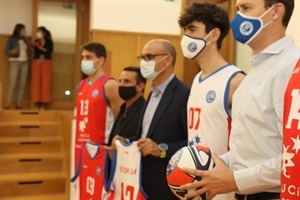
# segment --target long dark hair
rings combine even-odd
[[[19,23],[17,24],[16,24],[12,35],[13,37],[20,38],[21,37],[20,34],[21,30],[25,28],[25,25],[20,23]]]
[[[37,30],[41,30],[44,34],[44,38],[47,42],[48,41],[52,42],[52,37],[50,32],[46,27],[42,26],[41,26],[37,28],[39,29]]]

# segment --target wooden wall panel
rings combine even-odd
[[[111,75],[117,77],[119,76],[123,68],[129,65],[139,65],[137,58],[139,56],[142,49],[147,42],[153,39],[159,39],[157,38],[169,40],[175,46],[177,53],[177,60],[175,70],[176,75],[181,79],[183,78],[183,58],[180,45],[181,36],[163,35],[155,34],[133,33],[123,32],[111,31],[91,30],[91,41],[97,41],[103,43],[111,54]]]
[[[142,50],[145,44],[149,41],[153,39],[164,39],[168,40],[175,46],[177,53],[177,59],[175,69],[175,74],[179,79],[183,80],[184,76],[183,58],[180,45],[181,36],[165,35],[155,34],[137,33],[100,30],[91,30],[90,41],[97,41],[105,45],[110,56],[110,66],[106,65],[105,68],[108,74],[110,70],[110,74],[118,80],[119,76],[122,71],[124,67],[131,65],[139,66],[139,62],[137,58]],[[149,87],[150,83],[148,80],[145,92],[145,97],[149,92]]]

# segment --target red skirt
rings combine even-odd
[[[44,59],[41,63],[40,59],[34,59],[32,64],[31,89],[31,101],[35,103],[39,102],[46,103],[50,103],[51,101],[51,93],[52,69],[52,61],[49,59]]]

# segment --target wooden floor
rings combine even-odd
[[[72,111],[44,111],[22,110],[0,110],[0,200],[69,200],[69,188],[70,172],[69,168],[70,164],[70,144]]]

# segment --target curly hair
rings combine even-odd
[[[186,27],[191,23],[195,21],[202,22],[205,26],[205,33],[209,33],[212,29],[217,28],[219,29],[221,33],[219,38],[217,42],[218,49],[220,49],[222,44],[223,39],[225,38],[228,33],[230,29],[230,27],[228,15],[227,11],[226,11],[220,7],[214,4],[208,3],[201,3],[193,2],[189,7],[185,8],[184,12],[180,17],[178,21],[179,24],[181,28],[185,28]]]

